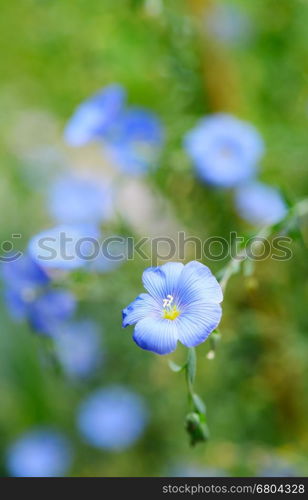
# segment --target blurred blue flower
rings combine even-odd
[[[188,464],[182,463],[184,464],[179,464],[171,471],[170,476],[173,477],[226,477],[227,475],[225,471],[221,469],[205,467],[200,465],[194,465]]]
[[[143,401],[140,396],[124,387],[120,386],[111,386],[104,389],[100,389],[91,394],[80,405],[77,417],[77,423],[79,430],[87,442],[94,447],[118,451],[126,448],[132,445],[142,435],[148,419],[147,411]]]
[[[209,36],[215,40],[228,45],[232,44],[239,45],[242,43],[248,42],[253,34],[252,26],[247,12],[239,9],[237,5],[223,4],[215,5],[210,9],[206,10],[205,28]]]
[[[282,197],[277,189],[271,186],[258,182],[253,182],[239,187],[235,193],[235,202],[238,213],[243,219],[254,225],[259,226],[275,224],[284,218],[287,213],[287,207]]]
[[[43,231],[36,235],[29,241],[28,250],[32,258],[36,261],[44,268],[68,270],[76,269],[85,266],[99,254],[99,241],[100,234],[99,230],[95,225],[85,224],[64,225],[64,224]]]
[[[95,259],[89,262],[88,269],[95,272],[100,273],[106,273],[114,271],[116,269],[127,260],[128,243],[127,239],[121,236],[113,236],[111,237],[107,237],[103,242],[99,256]],[[104,243],[110,238],[110,241],[105,246]]]
[[[141,174],[147,171],[148,169],[157,165],[159,154],[163,144],[164,136],[162,125],[156,115],[146,110],[138,108],[131,108],[124,113],[115,125],[107,139],[106,145],[114,162],[125,172],[132,174]]]
[[[20,321],[26,319],[27,315],[28,307],[29,300],[33,300],[34,295],[32,291],[28,292],[19,291],[13,288],[8,288],[4,290],[4,301],[8,311],[11,317],[16,321]]]
[[[51,290],[42,294],[27,305],[27,318],[32,328],[37,332],[53,336],[58,332],[60,326],[67,320],[71,319],[76,309],[76,300],[74,296],[71,292],[63,290]]]
[[[43,269],[27,254],[25,254],[15,260],[12,260],[2,263],[1,269],[3,282],[5,283],[4,298],[9,311],[12,317],[17,320],[25,318],[27,311],[28,303],[35,298],[39,289],[45,286],[49,283],[50,279]]]
[[[192,347],[202,343],[219,324],[221,317],[221,308],[220,303],[223,299],[222,291],[220,286],[208,267],[196,261],[192,261],[185,265],[175,262],[170,262],[158,267],[151,267],[145,270],[142,277],[144,286],[149,293],[141,293],[123,312],[123,327],[136,323],[133,339],[139,347],[160,354],[167,354],[175,350],[178,340],[187,347]]]
[[[259,477],[299,477],[300,475],[293,466],[289,465],[281,465],[281,466],[265,468],[257,472],[256,476]]]
[[[28,254],[24,254],[18,258],[2,263],[1,272],[2,270],[2,277],[7,286],[19,290],[32,290],[40,286],[46,285],[50,280],[49,276],[46,273]]]
[[[86,378],[92,375],[98,368],[101,364],[103,357],[101,347],[101,341],[97,326],[93,321],[87,320],[66,323],[60,328],[58,333],[55,337],[55,345],[56,353],[65,373],[72,378]]]
[[[225,188],[235,186],[252,177],[256,173],[257,164],[263,153],[264,147],[262,139],[256,129],[250,124],[240,120],[231,115],[219,113],[203,119],[185,136],[184,143],[185,149],[192,159],[198,174],[202,180],[210,184]]]
[[[63,435],[48,428],[36,428],[24,434],[8,448],[6,460],[7,470],[11,476],[20,477],[43,477],[62,476],[67,473],[71,463],[71,451],[67,440]]]
[[[5,292],[5,302],[9,312],[13,319],[18,320],[27,320],[35,331],[49,335],[54,335],[61,324],[65,321],[71,318],[76,308],[76,302],[75,298],[70,292],[61,290],[53,290],[41,292],[28,293],[24,293],[15,289],[8,288]]]
[[[82,146],[93,140],[100,139],[117,118],[121,111],[124,104],[126,95],[124,89],[119,85],[113,84],[106,87],[80,105],[78,107],[65,128],[64,136],[67,143],[72,146]]]
[[[49,194],[49,201],[48,205],[50,214],[56,219],[58,223],[71,224],[98,224],[102,221],[107,219],[111,214],[112,197],[110,188],[100,183],[93,179],[85,179],[74,174],[61,177],[52,185]]]
[[[50,279],[44,271],[28,254],[25,254],[16,261],[7,262],[2,264],[2,276],[5,284],[4,297],[7,308],[13,319],[18,320],[28,320],[33,329],[41,333],[52,335],[57,327],[72,316],[76,307],[76,301],[74,296],[69,292],[61,290],[53,290],[49,289]]]
[[[288,462],[278,456],[273,456],[271,457],[265,457],[264,462],[261,467],[256,473],[256,477],[299,477],[300,475],[299,471],[297,470],[295,465]]]

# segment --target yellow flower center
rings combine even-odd
[[[173,299],[174,301],[173,296],[167,294],[167,298],[163,300],[163,317],[164,319],[175,320],[180,314],[180,312],[175,304],[172,307]]]
[[[173,308],[168,310],[166,309],[163,310],[163,318],[165,319],[174,320],[180,315],[180,311],[174,306]]]

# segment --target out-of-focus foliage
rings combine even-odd
[[[0,187],[1,241],[13,240],[15,248],[26,249],[31,236],[56,225],[48,210],[48,186],[66,169],[93,169],[100,178],[113,178],[114,169],[100,144],[73,149],[62,140],[64,127],[78,105],[104,86],[116,82],[126,88],[129,105],[146,108],[157,115],[165,127],[166,142],[158,168],[148,173],[147,180],[132,180],[119,174],[120,194],[116,207],[117,215],[102,228],[106,233],[130,236],[170,235],[180,230],[203,239],[214,235],[229,238],[230,230],[249,236],[253,229],[236,215],[232,193],[201,184],[183,147],[183,137],[207,113],[226,112],[252,123],[264,137],[265,151],[260,167],[259,180],[279,187],[291,205],[308,194],[308,153],[307,144],[308,110],[307,72],[308,68],[308,3],[302,0],[227,1],[237,11],[235,32],[229,25],[226,36],[219,36],[224,27],[217,28],[218,12],[214,31],[208,27],[219,0],[21,0],[2,4],[0,23],[1,60],[0,113],[1,182]],[[141,273],[151,263],[137,257],[109,272],[86,277],[77,270],[62,282],[80,301],[74,321],[92,320],[98,327],[105,358],[91,378],[67,377],[55,359],[51,340],[37,335],[23,322],[14,324],[1,300],[0,359],[0,473],[7,476],[7,449],[24,433],[43,426],[61,432],[70,443],[72,463],[66,474],[80,476],[144,476],[176,474],[195,474],[254,475],[288,470],[307,475],[308,432],[307,423],[308,401],[308,339],[307,335],[308,265],[306,244],[294,234],[291,260],[282,262],[269,259],[257,263],[254,276],[235,276],[229,283],[223,305],[220,340],[214,361],[205,357],[211,346],[207,341],[198,350],[197,393],[206,400],[210,441],[190,449],[184,430],[187,401],[182,374],[171,373],[166,358],[141,350],[132,341],[130,332],[121,328],[121,310],[141,292]],[[113,384],[124,386],[140,395],[148,411],[147,425],[136,443],[122,451],[93,449],[78,431],[76,411],[91,392]],[[185,358],[185,349],[181,345],[169,359],[181,364]],[[226,263],[203,260],[215,273]],[[184,261],[194,258],[188,244]],[[307,245],[307,228],[301,233]],[[243,36],[238,36],[242,21]]]

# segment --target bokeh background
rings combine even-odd
[[[264,138],[266,149],[259,178],[280,187],[291,204],[307,196],[308,180],[307,130],[308,122],[308,3],[304,0],[213,1],[191,0],[100,0],[21,0],[3,3],[0,22],[1,58],[0,116],[1,178],[0,189],[1,241],[11,240],[12,233],[22,234],[14,248],[26,249],[29,238],[53,224],[46,208],[46,191],[51,180],[65,168],[95,171],[95,175],[112,181],[117,174],[118,190],[116,214],[102,229],[110,234],[141,236],[173,235],[180,230],[203,239],[214,235],[227,237],[232,229],[247,236],[255,231],[237,216],[229,191],[211,189],[197,179],[190,161],[182,146],[183,136],[204,115],[218,111],[229,112],[254,124]],[[168,358],[143,351],[132,342],[131,331],[121,329],[121,310],[141,292],[141,273],[150,264],[137,257],[109,273],[72,273],[66,284],[78,297],[77,322],[89,318],[97,324],[104,357],[95,374],[85,380],[67,377],[54,361],[50,339],[33,332],[26,322],[13,322],[2,300],[0,342],[0,475],[8,476],[7,450],[24,432],[43,426],[58,430],[71,444],[72,461],[63,474],[77,476],[260,475],[307,475],[308,431],[307,251],[303,240],[293,240],[293,257],[289,262],[266,261],[258,263],[253,278],[238,275],[231,279],[224,300],[220,343],[214,360],[207,360],[207,342],[198,348],[197,392],[206,400],[211,439],[191,449],[183,426],[188,403],[183,375],[170,372],[166,358],[180,363],[186,355],[182,345]],[[158,168],[142,178],[116,173],[116,166],[109,162],[100,144],[71,149],[63,139],[63,129],[78,104],[104,86],[117,81],[127,90],[129,104],[145,107],[157,115],[165,127],[166,140]],[[76,424],[76,410],[89,392],[118,383],[139,394],[148,410],[148,423],[137,441],[121,451],[95,449],[81,437]],[[217,272],[224,263],[203,261]],[[184,260],[192,258],[189,247]]]

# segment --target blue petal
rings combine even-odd
[[[113,385],[106,388],[96,390],[86,397],[86,399],[80,405],[77,416],[77,425],[84,439],[91,445],[97,448],[120,451],[125,449],[132,445],[142,434],[147,423],[148,417],[147,409],[143,401],[139,395],[122,386],[117,386]]]
[[[223,296],[221,288],[215,277],[212,274],[209,268],[201,263],[196,261],[192,261],[186,264],[181,274],[178,285],[177,296],[180,307],[195,301],[201,301],[211,303],[219,303],[223,300]]]
[[[141,294],[130,304],[122,311],[123,321],[122,326],[125,327],[136,323],[142,319],[148,316],[154,316],[158,317],[160,313],[159,305],[156,300],[149,295],[144,293]]]
[[[170,262],[158,267],[151,267],[145,270],[143,274],[142,279],[144,286],[149,293],[155,298],[161,302],[164,299],[170,294],[173,295],[175,292],[181,273],[185,266],[181,263],[175,262]]]
[[[16,290],[13,288],[8,288],[4,293],[4,297],[6,305],[10,314],[13,319],[18,321],[25,319],[27,315],[28,305],[24,299],[21,292]]]
[[[93,140],[97,139],[105,134],[108,129],[121,114],[125,99],[125,90],[119,85],[113,84],[106,87],[96,94],[84,102],[78,107],[66,126],[64,136],[67,143],[72,146],[82,146]]]
[[[236,186],[240,183],[252,177],[255,173],[257,164],[263,153],[264,147],[262,139],[258,132],[253,126],[246,122],[240,120],[231,115],[219,113],[201,120],[194,129],[187,134],[184,141],[184,146],[194,162],[197,171],[201,179],[211,184],[223,187],[229,187]]]
[[[235,200],[237,211],[242,218],[254,225],[259,226],[275,224],[281,220],[286,216],[287,210],[286,204],[279,191],[275,187],[259,182],[253,182],[244,185],[238,188],[235,194]]]
[[[106,144],[113,159],[119,166],[124,171],[131,174],[141,174],[157,164],[157,158],[163,142],[163,129],[159,120],[156,115],[146,110],[137,108],[132,108],[125,112],[121,117],[110,132],[107,138],[108,140]]]
[[[91,256],[96,254],[97,250],[98,240],[100,236],[99,230],[95,225],[89,224],[62,224],[44,231],[32,237],[29,242],[28,249],[30,255],[38,264],[44,268],[71,270],[86,266],[91,259]]]
[[[90,320],[82,320],[80,321],[75,321],[60,325],[59,330],[55,336],[55,348],[57,356],[65,373],[72,378],[86,378],[92,375],[101,364],[103,357],[101,346],[101,340],[98,325]]]
[[[56,334],[61,323],[71,318],[75,312],[76,306],[76,301],[73,294],[64,290],[51,290],[42,295],[30,304],[28,308],[28,318],[30,323],[34,330],[49,335]]]
[[[61,476],[68,472],[72,457],[70,445],[65,436],[51,428],[45,427],[36,427],[23,434],[14,442],[8,448],[6,459],[6,466],[11,476],[20,477],[52,477]]]
[[[38,286],[46,285],[51,280],[45,272],[27,253],[17,259],[3,262],[1,268],[2,276],[7,285],[11,288],[13,288],[20,292],[24,290],[32,289]]]
[[[219,304],[214,304],[199,302],[195,302],[190,305],[187,311],[182,312],[176,321],[177,325],[179,339],[181,343],[188,347],[194,347],[206,340],[209,335],[218,325],[220,321],[222,312]]]
[[[106,219],[112,214],[112,196],[111,189],[106,185],[97,181],[95,178],[84,178],[75,174],[69,174],[60,177],[54,182],[49,191],[49,198],[48,207],[50,215],[60,223],[67,224],[97,224]]]
[[[151,351],[161,355],[170,353],[176,349],[178,334],[176,322],[174,321],[161,318],[152,318],[145,318],[138,322],[135,329],[133,338],[137,345],[143,349]]]
[[[114,235],[112,238],[106,237],[101,244],[101,250],[99,255],[88,263],[87,268],[88,270],[99,273],[108,273],[114,271],[126,261],[128,257],[128,240],[122,236],[118,236]]]

